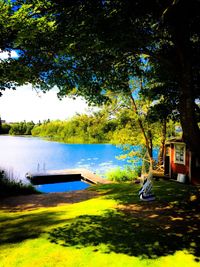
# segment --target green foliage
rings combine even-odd
[[[14,49],[18,51],[18,56],[22,55],[19,61],[18,58],[9,58],[5,60],[0,60],[0,96],[5,89],[14,89],[18,86],[24,84],[28,82],[34,84],[36,84],[38,80],[38,72],[32,69],[30,64],[25,60],[23,60],[23,56],[26,52],[30,51],[31,44],[37,43],[37,41],[41,40],[41,36],[45,37],[46,43],[49,39],[49,47],[52,42],[49,38],[55,26],[54,21],[51,15],[46,13],[46,16],[39,8],[49,8],[50,6],[47,2],[43,4],[35,1],[27,3],[26,1],[6,1],[0,0],[0,11],[1,9],[0,18],[0,52],[5,51],[10,52]],[[35,62],[39,67],[39,62]],[[40,50],[43,50],[42,45]],[[49,53],[44,52],[48,55]],[[40,60],[43,58],[41,56]],[[47,59],[47,55],[45,58]]]
[[[0,134],[9,134],[10,129],[11,127],[11,125],[6,123],[2,123],[1,129],[1,133]]]
[[[19,195],[25,195],[39,193],[31,184],[25,184],[20,180],[16,177],[14,177],[13,173],[8,171],[2,170],[0,170],[0,189],[1,187],[0,193],[0,197],[14,196]]]
[[[36,125],[32,130],[32,135],[37,136],[46,137],[55,140],[67,143],[106,143],[110,142],[110,138],[112,137],[113,131],[115,128],[115,122],[111,122],[105,117],[101,116],[101,114],[94,114],[92,115],[78,115],[67,121],[53,121],[39,125]]]
[[[113,114],[112,118],[109,118],[109,114],[104,114],[105,110],[104,109],[98,113],[94,113],[93,115],[79,115],[75,116],[67,121],[57,121],[45,122],[34,127],[31,132],[33,136],[46,137],[50,139],[67,143],[104,143],[121,144],[125,144],[138,145],[143,146],[145,142],[137,123],[134,118],[127,109],[123,108],[118,113]],[[152,131],[154,132],[153,141],[156,146],[159,142],[159,123],[155,124],[151,124]]]
[[[35,126],[34,122],[27,122],[23,121],[25,122],[13,123],[15,124],[10,124],[10,128],[9,133],[11,135],[31,135],[31,132],[34,126]]]
[[[113,181],[117,182],[121,182],[132,181],[138,178],[141,174],[141,168],[140,166],[136,167],[133,170],[131,167],[127,166],[125,169],[121,169],[120,167],[107,171],[105,175],[107,179]]]
[[[185,139],[193,151],[199,154],[198,145],[200,141],[199,128],[197,122],[199,112],[194,101],[199,98],[199,37],[199,1],[194,0],[170,1],[146,1],[142,0],[132,1],[92,1],[71,1],[67,4],[64,0],[59,3],[52,1],[18,0],[20,1],[1,1],[0,33],[1,35],[0,50],[18,49],[20,55],[19,59],[11,59],[1,62],[0,67],[1,76],[0,85],[0,91],[14,86],[28,82],[47,91],[54,86],[58,86],[60,96],[72,95],[85,97],[88,102],[100,104],[109,100],[108,93],[113,92],[117,94],[122,92],[130,95],[130,80],[134,78],[143,78],[153,99],[160,101],[162,114],[172,113],[178,109]]]

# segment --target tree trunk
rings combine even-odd
[[[190,37],[188,25],[186,23],[183,18],[182,25],[178,23],[174,25],[174,39],[176,48],[177,58],[177,66],[179,78],[179,106],[180,118],[183,132],[183,136],[184,140],[187,144],[190,150],[194,153],[200,158],[200,152],[199,148],[200,140],[200,131],[197,120],[195,112],[195,96],[193,90],[192,67],[191,68],[190,52],[189,39]]]
[[[147,135],[146,133],[141,119],[140,119],[138,111],[137,106],[134,99],[132,95],[132,92],[130,95],[131,102],[134,110],[137,116],[138,123],[145,140],[146,148],[148,153],[150,165],[149,171],[151,171],[153,168],[153,151],[152,136],[150,131]]]
[[[197,122],[196,118],[194,101],[192,96],[191,89],[190,87],[187,79],[185,73],[182,76],[182,84],[181,89],[179,106],[180,118],[183,131],[183,136],[184,140],[187,144],[191,151],[198,155],[200,158],[200,152],[199,148],[200,140],[200,131]]]
[[[164,149],[166,138],[166,127],[167,121],[165,118],[162,122],[162,129],[161,144],[159,150],[158,161],[158,165],[160,165],[158,166],[163,165]]]

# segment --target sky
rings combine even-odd
[[[85,100],[80,98],[74,99],[66,97],[61,100],[58,99],[57,95],[58,89],[54,88],[45,94],[38,90],[33,89],[31,84],[21,86],[14,90],[10,89],[3,92],[3,94],[0,98],[0,116],[2,120],[6,120],[6,122],[10,122],[29,121],[33,120],[36,124],[39,120],[41,121],[49,119],[52,120],[64,120],[72,117],[77,113],[86,113],[91,112],[91,108],[89,108]],[[8,53],[0,51],[0,59],[4,59],[8,58]],[[15,51],[11,51],[11,57],[16,57],[17,55]]]
[[[8,52],[7,52],[0,50],[0,59],[3,60],[9,58],[9,56]],[[10,55],[13,59],[14,58],[18,57],[18,55],[16,51],[12,50],[10,53]]]
[[[37,92],[32,88],[31,84],[23,86],[19,87],[15,90],[6,90],[0,98],[0,115],[2,120],[6,120],[6,122],[10,122],[29,121],[33,120],[35,122],[46,120],[48,119],[53,120],[58,120],[56,119],[64,120],[72,117],[77,113],[89,113],[89,108],[84,99],[78,98],[75,100],[67,97],[61,100],[58,99],[57,94],[57,90],[53,89],[46,93],[45,94],[39,91]]]

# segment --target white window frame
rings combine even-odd
[[[185,165],[186,157],[186,145],[183,143],[175,143],[174,146],[174,163],[176,163],[180,164]],[[179,151],[181,150],[177,148],[181,146],[183,149],[183,158],[182,160],[178,159],[177,158],[176,156],[177,154],[178,149]],[[179,156],[180,158],[180,155]]]

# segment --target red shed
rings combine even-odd
[[[186,182],[186,180],[193,184],[200,184],[200,162],[198,158],[190,151],[185,142],[181,139],[172,139],[167,142],[165,146],[164,163],[164,174],[170,178],[178,180],[183,178]]]

